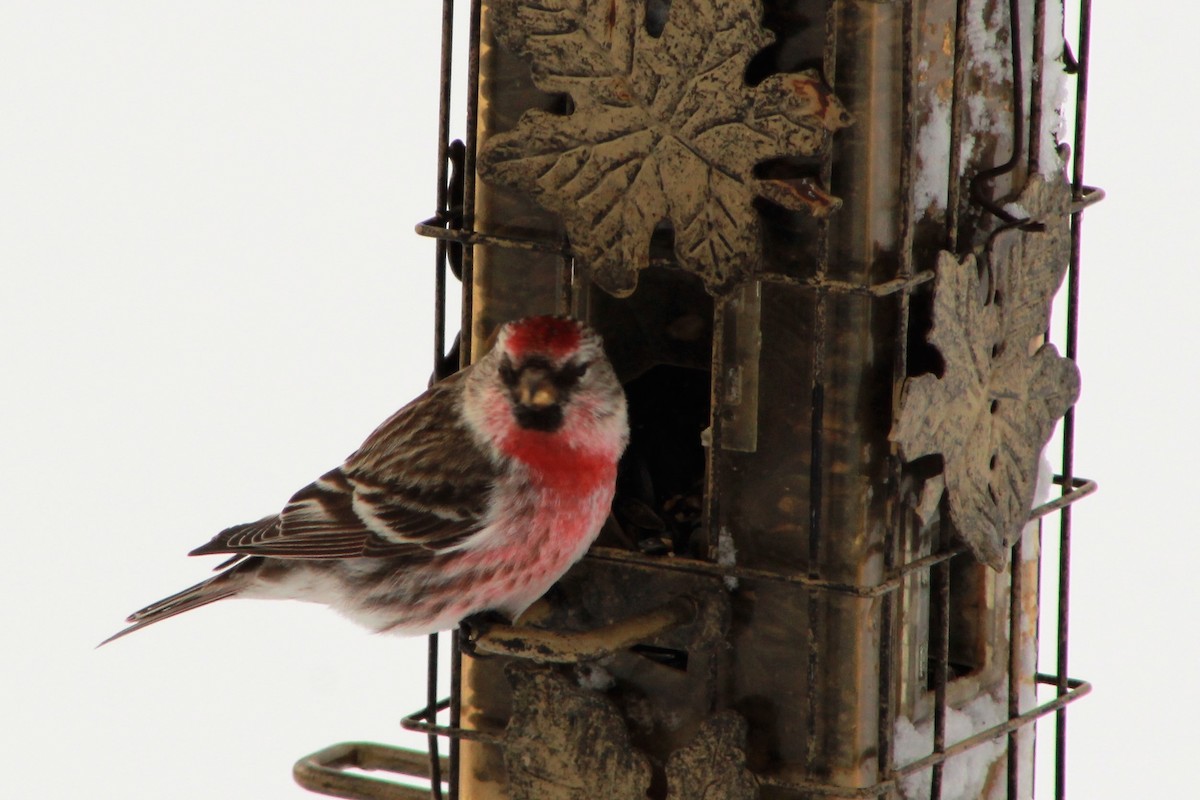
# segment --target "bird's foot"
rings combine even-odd
[[[459,648],[461,652],[473,658],[480,659],[489,658],[493,656],[479,651],[477,645],[480,638],[497,625],[507,625],[511,624],[510,620],[501,612],[490,610],[477,613],[465,618],[459,622]]]

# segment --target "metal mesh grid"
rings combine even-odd
[[[824,579],[817,567],[822,538],[825,363],[830,295],[850,294],[897,305],[896,354],[891,374],[896,391],[908,373],[909,308],[913,292],[934,277],[933,270],[913,270],[912,164],[916,4],[909,0],[901,5],[903,81],[900,176],[900,257],[895,276],[885,281],[856,283],[830,278],[830,221],[819,220],[815,272],[804,278],[770,272],[755,276],[765,282],[790,285],[814,293],[814,314],[811,374],[812,444],[809,491],[808,570],[724,566],[710,561],[678,557],[668,559],[612,548],[593,548],[588,558],[639,570],[675,570],[716,577],[775,581],[798,585],[811,594],[835,593],[867,602],[880,600],[879,782],[859,790],[760,773],[759,782],[806,796],[868,797],[897,796],[901,778],[931,769],[930,800],[941,800],[945,759],[1002,736],[1008,736],[1007,796],[1019,797],[1018,730],[1054,713],[1055,798],[1066,797],[1066,706],[1090,691],[1089,683],[1068,677],[1068,646],[1071,504],[1096,490],[1095,483],[1074,475],[1074,408],[1068,411],[1062,425],[1061,474],[1054,476],[1060,495],[1032,510],[1031,521],[1058,514],[1057,613],[1054,629],[1057,652],[1054,673],[1033,676],[1037,684],[1055,687],[1055,698],[1022,713],[1019,706],[1020,657],[1017,632],[1022,622],[1022,570],[1010,570],[1008,685],[1008,720],[961,741],[947,741],[950,625],[950,560],[966,548],[949,541],[940,542],[933,554],[897,564],[903,504],[896,502],[885,539],[883,580],[866,585]],[[446,267],[470,287],[475,246],[524,249],[560,255],[566,276],[572,274],[571,252],[566,242],[493,235],[474,229],[475,149],[478,128],[480,0],[471,0],[468,37],[466,146],[449,140],[455,0],[443,0],[441,99],[439,112],[437,214],[416,226],[419,234],[436,239],[435,357],[441,373],[446,370]],[[893,735],[896,711],[891,686],[900,653],[894,651],[901,595],[912,575],[929,575],[931,684],[934,699],[932,755],[896,768]],[[403,719],[404,728],[428,734],[431,796],[441,800],[445,781],[450,800],[459,797],[459,741],[464,738],[503,746],[503,737],[460,727],[461,657],[457,633],[450,634],[451,689],[449,698],[438,697],[439,635],[430,635],[426,707]],[[1065,356],[1074,360],[1078,346],[1079,261],[1082,214],[1103,193],[1083,183],[1090,0],[1080,0],[1078,53],[1066,52],[1067,68],[1076,77],[1072,171],[1071,256],[1067,275]],[[1024,101],[1021,74],[1021,23],[1017,0],[1008,4],[1013,69],[1013,149],[1007,161],[978,173],[969,186],[972,202],[999,218],[1003,226],[1020,226],[1028,222],[1013,217],[988,198],[985,186],[1025,160],[1036,165],[1038,137],[1030,134],[1028,151],[1023,147]],[[960,115],[953,112],[945,245],[952,253],[958,246]],[[839,2],[827,2],[822,68],[831,85],[837,72]],[[721,443],[715,439],[707,450],[704,518],[706,531],[717,518],[716,458]],[[961,104],[966,1],[958,0],[953,104]],[[1034,47],[1029,130],[1040,130],[1040,48]],[[464,290],[459,351],[464,364],[470,352],[472,296]],[[817,656],[812,650],[804,670],[810,704],[816,702]],[[720,353],[725,303],[715,303],[712,352]],[[1034,9],[1035,41],[1042,41],[1048,0],[1037,0]],[[833,154],[827,148],[819,165],[822,184],[831,185]],[[712,372],[713,414],[720,405],[722,375]],[[439,758],[439,737],[449,738],[449,760]],[[901,463],[892,458],[893,486],[899,486]],[[1021,540],[1011,552],[1014,565],[1023,561]],[[569,289],[561,299],[562,311],[572,310]],[[449,711],[448,725],[438,724],[437,714]],[[809,615],[810,637],[820,620]]]

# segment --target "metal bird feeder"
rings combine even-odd
[[[473,0],[469,14],[465,145],[450,140],[454,0],[444,0],[437,213],[416,230],[437,240],[437,368],[447,373],[446,272],[462,280],[461,363],[477,359],[500,322],[534,313],[573,313],[599,329],[628,392],[633,432],[610,521],[590,554],[517,624],[481,631],[464,656],[458,634],[451,635],[452,679],[445,699],[437,683],[439,636],[431,637],[428,704],[403,723],[430,736],[427,757],[361,743],[331,747],[296,764],[302,785],[334,796],[481,800],[1033,797],[1034,722],[1052,714],[1057,798],[1066,796],[1066,706],[1091,688],[1068,675],[1070,505],[1096,488],[1075,473],[1073,458],[1080,236],[1083,209],[1103,195],[1082,182],[1090,4],[1082,0],[1075,51],[1063,38],[1063,6],[1054,0],[763,0]],[[1039,456],[1063,416],[1052,498],[1035,501]],[[347,773],[347,767],[388,770],[428,780],[431,789],[401,787]],[[1066,281],[1063,354],[1049,344],[1051,299]],[[1056,520],[1057,580],[1040,582],[1042,543]],[[1036,661],[1039,634],[1057,640],[1056,662],[1043,672]],[[1074,113],[1059,115],[1062,83],[1074,80]]]

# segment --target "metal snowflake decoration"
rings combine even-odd
[[[480,154],[480,173],[486,180],[524,190],[561,216],[575,254],[602,289],[625,296],[636,287],[638,271],[648,265],[650,237],[661,221],[669,219],[674,229],[676,259],[680,265],[701,275],[710,291],[721,291],[758,267],[761,256],[760,223],[752,201],[759,196],[790,209],[824,215],[840,204],[809,179],[777,180],[754,177],[755,165],[777,157],[817,154],[832,132],[852,123],[851,116],[814,71],[773,75],[752,88],[743,77],[750,58],[774,39],[761,25],[761,1],[675,0],[660,37],[651,36],[643,22],[644,2],[633,0],[496,0],[492,10],[496,35],[503,44],[531,62],[534,83],[545,92],[570,94],[575,109],[567,115],[528,110],[513,130],[490,138]]]
[[[509,791],[514,800],[645,800],[653,777],[649,757],[631,744],[627,724],[612,701],[602,693],[580,687],[552,669],[516,661],[505,670],[513,691],[513,710],[505,731],[504,759]],[[758,796],[758,781],[746,765],[747,722],[734,711],[724,710],[705,719],[689,744],[672,752],[665,766],[668,800],[752,800]]]
[[[646,756],[631,746],[626,726],[614,705],[600,693],[580,688],[552,671],[526,663],[514,662],[505,670],[513,689],[513,712],[506,729],[505,765],[508,777],[508,787],[514,800],[589,800],[600,796],[614,800],[640,800],[646,796],[651,780],[651,766]]]
[[[717,713],[705,720],[691,743],[671,754],[666,765],[668,784],[668,800],[755,800],[759,794],[757,780],[746,764],[747,722],[735,712],[726,710]]]
[[[986,253],[988,283],[983,282],[974,254],[961,259],[945,251],[939,256],[934,297],[933,326],[928,339],[941,353],[946,364],[942,377],[929,374],[908,379],[903,387],[900,416],[891,435],[907,462],[934,453],[943,455],[945,488],[953,525],[978,559],[1001,571],[1007,562],[1008,553],[1028,521],[1035,490],[1039,457],[1058,420],[1077,399],[1080,383],[1076,365],[1043,340],[1049,317],[1050,302],[1065,273],[1068,250],[1066,220],[1069,188],[1034,177],[1016,206],[1044,224],[1039,232],[1006,229],[992,239]]]

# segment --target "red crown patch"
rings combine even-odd
[[[507,347],[514,356],[520,356],[534,352],[546,353],[555,356],[561,356],[571,352],[578,348],[582,334],[580,324],[575,320],[563,317],[549,316],[538,316],[524,319],[511,324],[507,340]]]

